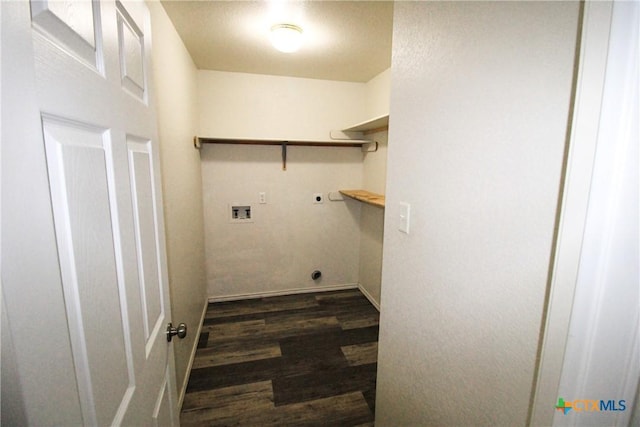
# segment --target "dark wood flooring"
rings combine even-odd
[[[352,290],[274,297],[209,304],[203,326],[181,414],[181,425],[187,426],[373,426],[374,415],[379,313],[356,288]]]

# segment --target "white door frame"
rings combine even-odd
[[[558,397],[572,314],[581,307],[573,307],[578,279],[589,203],[592,192],[591,186],[598,139],[601,117],[607,113],[603,108],[603,93],[609,57],[609,45],[612,28],[612,18],[615,5],[612,1],[587,1],[584,6],[576,90],[569,146],[555,253],[552,269],[544,330],[529,423],[531,425],[549,425],[553,423],[554,412],[553,408]],[[615,398],[615,396],[591,396],[595,398]],[[575,396],[575,398],[590,398],[587,396]],[[634,403],[628,402],[629,407]],[[606,346],[606,342],[599,343]]]

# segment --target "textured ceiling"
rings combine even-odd
[[[390,67],[393,8],[393,2],[386,1],[195,1],[174,0],[161,2],[199,69],[278,75],[344,81],[365,82]],[[304,44],[298,52],[288,54],[274,50],[269,41],[269,31],[272,25],[283,22],[297,24],[304,29]]]

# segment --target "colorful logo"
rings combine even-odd
[[[604,400],[578,399],[571,401],[566,401],[560,396],[555,407],[557,411],[562,411],[565,416],[572,409],[577,412],[626,411],[626,400]]]
[[[556,407],[555,405],[556,410],[561,411],[566,415],[572,408],[572,403],[570,402],[565,402],[563,398],[561,396],[558,400]]]

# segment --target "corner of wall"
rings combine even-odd
[[[389,114],[390,106],[391,73],[391,69],[390,67],[376,76],[366,83],[365,92],[365,103],[367,107],[367,116],[364,120]]]
[[[202,204],[202,182],[199,152],[194,149],[191,141],[197,130],[197,70],[193,61],[160,2],[150,1],[148,5],[151,13],[153,35],[152,60],[160,150],[167,255],[172,316],[175,322],[184,322],[193,327],[199,322],[203,303],[206,299],[206,280],[204,256],[204,224]],[[188,374],[191,355],[198,341],[197,336],[188,335],[186,339],[177,342],[174,349],[176,372],[176,384],[180,388]]]

